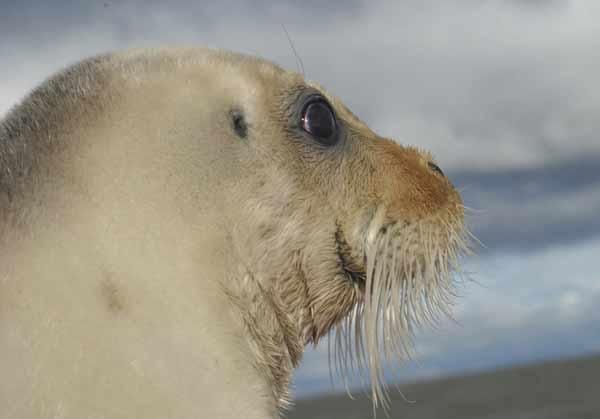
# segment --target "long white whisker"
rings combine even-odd
[[[443,317],[451,317],[450,309],[457,294],[455,275],[463,276],[459,266],[460,257],[469,252],[473,237],[461,220],[448,211],[415,223],[398,223],[383,227],[384,211],[379,208],[366,231],[364,252],[366,261],[364,285],[360,288],[362,299],[343,322],[338,325],[333,349],[335,366],[348,388],[348,373],[357,373],[362,383],[364,379],[372,384],[370,394],[375,408],[381,405],[385,410],[391,402],[385,385],[389,370],[386,366],[392,361],[412,358],[412,343],[415,329],[424,325],[436,326]],[[397,371],[391,368],[394,377]]]

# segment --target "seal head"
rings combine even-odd
[[[461,197],[429,154],[378,136],[322,87],[261,59],[226,52],[200,49],[134,51],[103,56],[82,62],[45,82],[8,115],[0,127],[0,277],[0,312],[1,370],[16,373],[15,364],[30,371],[14,386],[15,393],[0,387],[7,399],[29,393],[35,402],[21,404],[20,417],[36,417],[56,400],[62,400],[63,417],[79,417],[93,407],[112,414],[201,415],[219,417],[276,417],[278,409],[287,405],[289,379],[305,348],[334,330],[334,353],[338,367],[370,371],[374,401],[385,401],[382,367],[386,358],[405,355],[413,327],[446,311],[452,292],[459,255],[467,248]],[[103,405],[98,394],[109,394],[110,406]],[[118,381],[126,392],[117,392],[110,384]],[[104,380],[94,379],[90,371],[99,371]]]

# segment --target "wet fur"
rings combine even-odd
[[[386,359],[404,356],[414,327],[448,309],[459,254],[466,248],[462,200],[448,180],[430,167],[431,155],[377,136],[338,101],[319,86],[260,59],[220,51],[185,49],[130,52],[94,58],[74,66],[46,82],[12,111],[0,125],[0,280],[0,366],[5,376],[21,377],[11,386],[0,387],[0,417],[78,417],[109,413],[114,417],[165,417],[276,417],[289,403],[288,382],[307,344],[316,343],[334,329],[334,362],[342,372],[356,368],[369,372],[375,402],[385,402],[382,367]],[[324,94],[335,108],[344,139],[332,149],[320,148],[294,126],[298,97],[309,89]],[[231,114],[244,117],[244,131],[231,124]],[[128,390],[121,394],[111,386],[111,381]],[[97,370],[104,381],[88,374]]]

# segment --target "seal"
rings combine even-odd
[[[322,87],[258,58],[216,50],[185,48],[120,52],[87,59],[48,79],[8,113],[0,126],[0,371],[0,418],[192,418],[276,418],[289,401],[288,381],[306,346],[333,332],[333,354],[342,372],[357,368],[370,376],[375,403],[386,401],[382,371],[387,359],[404,355],[414,327],[445,312],[451,299],[459,257],[468,246],[461,197],[428,153],[379,137]]]

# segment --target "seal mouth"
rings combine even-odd
[[[358,372],[361,378],[367,378],[371,383],[372,397],[376,405],[380,402],[385,406],[390,402],[385,387],[385,372],[393,361],[410,357],[414,334],[417,327],[427,324],[435,324],[443,317],[449,316],[456,285],[454,274],[459,274],[458,261],[462,255],[469,252],[469,234],[457,209],[450,208],[420,220],[390,220],[386,215],[385,208],[380,208],[357,228],[358,243],[354,248],[346,238],[344,229],[338,224],[335,233],[335,240],[340,272],[354,289],[355,307],[338,326],[333,337],[332,356],[336,371],[347,384],[348,371]]]
[[[360,263],[357,257],[353,254],[352,249],[346,240],[340,225],[338,224],[335,234],[336,250],[338,256],[340,268],[343,275],[347,277],[349,281],[358,286],[359,288],[364,289],[366,282],[367,276],[365,267],[365,263]]]

